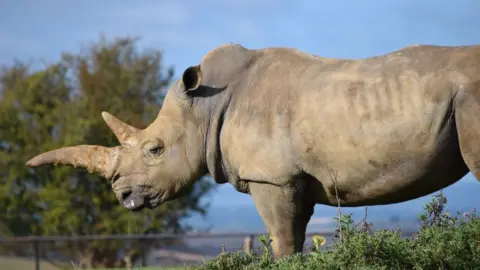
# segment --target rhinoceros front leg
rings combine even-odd
[[[314,205],[304,194],[306,188],[298,185],[290,185],[282,187],[264,183],[249,182],[249,188],[257,209],[266,227],[272,241],[271,245],[275,258],[279,258],[303,251],[303,247],[305,239],[306,227],[314,211]]]

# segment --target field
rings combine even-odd
[[[355,224],[350,214],[339,213],[337,232],[333,242],[329,238],[321,236],[315,236],[312,245],[307,252],[279,260],[273,260],[269,246],[270,240],[267,235],[260,236],[258,240],[261,244],[260,249],[254,253],[236,252],[225,252],[195,267],[183,267],[167,268],[157,267],[135,268],[133,269],[196,269],[200,270],[249,269],[367,269],[480,269],[480,217],[476,213],[475,209],[469,212],[452,214],[444,211],[446,200],[441,193],[432,199],[424,208],[424,212],[419,215],[421,226],[415,235],[408,237],[402,234],[400,230],[372,230],[372,225],[365,220]],[[0,257],[1,270],[28,269],[34,269],[33,260]],[[41,270],[56,270],[59,269],[46,262],[41,262]]]
[[[21,258],[16,258],[0,257],[0,262],[1,270],[26,270],[35,269],[35,263],[33,259]],[[40,266],[40,270],[59,270],[61,269],[53,265],[48,262],[41,261]],[[133,268],[140,270],[154,270],[158,269],[167,270],[189,269],[184,267],[173,268],[151,267],[144,267],[142,268]],[[111,268],[107,270],[128,270],[126,269],[119,268],[117,269],[111,269]],[[97,268],[94,270],[103,270],[98,268]],[[72,265],[72,269],[76,269],[73,267]]]
[[[25,258],[21,258],[5,257],[1,256],[0,259],[0,265],[2,270],[11,270],[30,269],[34,270],[35,268],[35,261],[32,259]],[[40,269],[43,270],[60,270],[60,269],[47,262],[45,262],[41,261],[40,265]]]

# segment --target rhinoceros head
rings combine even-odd
[[[167,94],[162,107],[156,119],[146,128],[141,130],[126,124],[107,112],[102,112],[102,117],[122,145],[110,148],[96,145],[81,145],[62,148],[43,153],[29,160],[26,165],[30,167],[35,167],[47,164],[60,164],[86,168],[92,173],[96,173],[111,181],[114,192],[122,205],[131,210],[140,210],[145,207],[153,208],[165,201],[173,199],[179,195],[183,189],[201,176],[205,171],[203,164],[204,156],[204,137],[202,133],[202,128],[195,119],[192,109],[188,102],[188,92],[194,90],[199,87],[202,73],[198,65],[189,68],[185,71],[181,80],[177,81]]]

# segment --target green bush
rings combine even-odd
[[[480,269],[480,219],[477,215],[475,209],[470,213],[451,215],[443,210],[447,202],[446,198],[440,193],[433,198],[424,208],[424,213],[419,216],[421,223],[419,231],[413,237],[403,237],[399,230],[383,230],[371,231],[371,225],[365,221],[359,226],[355,226],[350,214],[346,215],[340,215],[335,243],[325,248],[313,247],[311,252],[307,254],[299,254],[275,261],[273,260],[268,248],[268,237],[263,236],[259,239],[265,247],[261,254],[248,254],[243,252],[225,253],[197,268],[198,269],[309,269],[431,269]]]

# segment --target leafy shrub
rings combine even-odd
[[[365,222],[359,226],[355,226],[351,214],[341,215],[337,220],[339,224],[335,238],[335,243],[329,247],[322,249],[318,246],[324,243],[324,239],[320,238],[314,240],[315,246],[309,254],[298,254],[275,261],[271,259],[271,255],[268,246],[267,236],[261,236],[260,240],[264,246],[263,254],[250,254],[242,252],[225,253],[197,268],[198,269],[289,269],[379,269],[480,269],[480,219],[477,215],[475,209],[470,213],[452,215],[444,211],[447,200],[441,193],[434,197],[424,208],[424,212],[420,216],[421,226],[417,234],[409,238],[401,236],[401,230],[378,230],[374,232],[370,229],[372,225]]]

